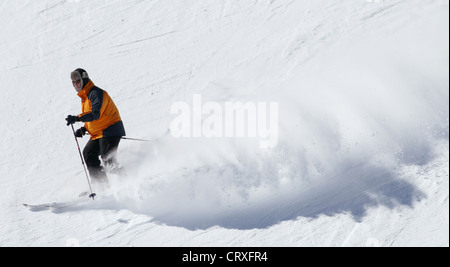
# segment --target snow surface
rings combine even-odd
[[[73,0],[3,0],[0,4],[1,135],[0,174],[2,190],[0,197],[0,246],[353,246],[449,246],[449,4],[447,0],[270,0],[139,0]],[[111,176],[111,189],[97,189],[98,199],[55,211],[32,212],[21,205],[73,200],[88,187],[74,139],[64,120],[68,114],[80,114],[80,102],[70,82],[70,72],[79,67],[86,68],[94,82],[112,96],[121,113],[129,137],[153,139],[160,137],[158,142],[148,143],[122,140],[118,156],[129,175],[125,178]],[[279,102],[279,130],[278,147],[261,150],[254,138],[176,138],[165,134],[175,116],[169,113],[172,104],[178,101],[192,102],[193,94],[201,94],[205,101]],[[84,146],[88,138],[82,138],[79,143]]]

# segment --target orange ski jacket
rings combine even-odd
[[[95,86],[93,82],[89,80],[85,87],[77,94],[82,100],[82,113],[78,116],[81,122],[85,122],[85,126],[84,126],[89,133],[93,141],[104,137],[110,137],[125,136],[125,130],[118,109],[107,92]]]

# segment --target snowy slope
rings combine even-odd
[[[0,5],[0,74],[1,93],[0,104],[2,135],[0,162],[0,176],[3,192],[0,196],[0,246],[432,246],[449,246],[449,78],[448,0],[293,0],[223,0],[139,0],[46,1],[4,0]],[[127,170],[129,177],[111,177],[112,187],[105,191],[96,188],[99,199],[56,211],[30,212],[21,205],[72,200],[88,187],[70,128],[65,125],[65,116],[80,113],[79,99],[70,82],[70,72],[79,67],[85,68],[96,85],[109,92],[119,109],[129,137],[152,139],[159,138],[157,144],[122,140],[118,157]],[[164,134],[175,117],[170,111],[172,104],[181,101],[193,104],[193,94],[201,94],[203,102],[279,102],[278,146],[262,150],[254,138],[177,138]],[[88,138],[82,138],[79,143],[84,146]]]

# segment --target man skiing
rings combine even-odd
[[[81,138],[89,132],[90,138],[83,151],[83,155],[90,175],[93,182],[109,182],[105,170],[112,173],[119,173],[119,167],[116,158],[116,154],[121,138],[126,135],[123,123],[118,110],[112,99],[107,92],[94,85],[88,74],[84,69],[79,68],[71,73],[71,79],[74,87],[82,101],[82,113],[78,115],[69,115],[66,119],[68,126],[78,122],[85,122],[84,126],[74,132],[76,137]],[[103,167],[99,158],[103,160]]]

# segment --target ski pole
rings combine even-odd
[[[150,140],[140,139],[134,138],[122,137],[122,139],[127,140],[136,141],[147,142],[151,142],[154,140]]]
[[[136,138],[122,137],[122,139],[127,140],[134,141],[149,142],[154,142],[158,141],[159,138],[156,138],[152,140],[140,139]],[[170,129],[168,129],[160,138],[163,136],[168,135],[166,134],[170,133]]]
[[[78,150],[82,163],[86,176],[90,191],[89,199],[90,198],[94,199],[96,195],[96,194],[92,192],[92,189],[91,184],[89,180],[89,178],[84,161],[79,144],[76,136],[75,135],[75,131],[73,125],[73,124],[71,125],[73,133],[78,149]]]

